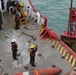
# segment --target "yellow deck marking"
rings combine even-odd
[[[54,40],[51,39],[51,44]]]
[[[57,41],[55,46],[56,48],[59,42]]]
[[[63,46],[60,51],[60,53],[62,53],[64,49]]]
[[[61,45],[59,44],[57,48],[57,50],[60,50]]]
[[[63,56],[65,56],[66,52],[66,50],[64,50]]]
[[[75,58],[72,63],[73,68],[74,67],[76,60]]]
[[[69,64],[72,60],[73,56],[71,55],[69,59]]]
[[[49,41],[52,43],[52,40]]]
[[[55,43],[55,39],[52,43],[53,46]]]
[[[40,32],[40,35],[44,30],[43,28]]]
[[[68,59],[69,55],[69,54],[68,52],[65,59]]]
[[[39,31],[40,33],[43,28],[41,25],[38,31]]]

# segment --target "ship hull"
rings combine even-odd
[[[63,36],[62,34],[61,39],[64,43],[66,43],[76,54],[76,38],[70,38],[66,36]]]

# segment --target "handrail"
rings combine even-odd
[[[48,26],[47,25],[47,18],[44,16],[40,14],[40,18],[41,17],[46,20],[44,22],[44,27]],[[30,0],[28,0],[34,12],[37,13],[37,12]]]
[[[67,48],[65,49],[76,58],[76,54],[73,50],[72,52],[72,49],[71,49],[62,41],[59,42],[65,47],[63,48]],[[44,16],[40,14],[40,16],[44,19],[45,19],[44,23],[44,27],[47,27],[47,18]],[[35,9],[30,0],[28,0],[34,12],[37,13],[36,9]]]

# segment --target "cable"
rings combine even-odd
[[[28,30],[36,30],[37,29],[38,30],[39,29],[38,25],[34,25],[37,26],[35,28],[31,28],[25,27],[24,28]]]

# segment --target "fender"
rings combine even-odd
[[[31,19],[35,18],[34,17],[33,13],[34,13],[32,9],[31,14]]]
[[[40,24],[40,14],[41,13],[37,12],[37,22],[39,26]]]
[[[32,13],[32,10],[29,6],[28,11],[28,17],[31,17]]]

